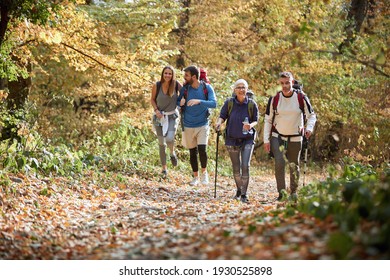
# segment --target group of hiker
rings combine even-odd
[[[209,110],[217,107],[215,91],[210,83],[204,70],[194,66],[189,66],[184,69],[184,84],[177,81],[175,71],[172,66],[165,66],[162,71],[160,80],[152,86],[151,103],[154,109],[153,122],[153,127],[158,138],[160,159],[162,167],[162,176],[167,177],[167,160],[166,147],[169,147],[171,164],[177,167],[178,161],[174,146],[175,136],[180,120],[182,125],[182,144],[190,152],[190,164],[194,175],[189,185],[194,186],[200,184],[207,185],[209,181],[207,166],[208,157],[207,152],[208,137],[210,133],[209,118]],[[286,191],[285,174],[285,163],[289,162],[290,174],[290,197],[296,200],[296,195],[300,173],[299,166],[300,155],[304,138],[309,139],[313,131],[316,121],[316,116],[308,98],[301,89],[295,87],[293,75],[289,72],[282,72],[279,76],[279,80],[282,90],[275,95],[269,98],[264,118],[264,133],[263,138],[265,152],[272,152],[275,159],[275,176],[279,195],[276,200],[282,200]],[[249,204],[248,193],[250,161],[254,148],[256,133],[255,127],[258,122],[259,113],[257,104],[252,97],[253,93],[248,89],[249,85],[245,79],[239,79],[233,85],[233,95],[224,102],[215,126],[216,133],[221,133],[221,123],[226,123],[224,131],[225,145],[231,160],[234,180],[237,188],[234,198]],[[200,162],[201,172],[199,172],[198,156]]]

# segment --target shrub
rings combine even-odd
[[[390,258],[390,165],[386,164],[380,168],[375,169],[371,166],[351,162],[348,159],[340,178],[335,179],[332,173],[325,181],[307,186],[301,190],[302,199],[297,206],[298,211],[307,213],[321,219],[331,217],[338,224],[338,231],[331,235],[328,243],[329,247],[335,254],[337,258]]]

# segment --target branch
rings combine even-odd
[[[309,50],[309,52],[326,53],[331,54],[337,56],[345,56],[358,62],[361,64],[362,64],[369,67],[378,72],[382,75],[388,78],[390,78],[390,75],[386,73],[377,67],[377,65],[371,62],[362,60],[354,56],[343,53],[337,52],[338,51],[319,50]]]
[[[74,47],[69,45],[65,43],[60,43],[63,45],[73,50],[90,59],[103,67],[107,68],[112,71],[123,71],[131,74],[137,76],[137,77],[146,81],[149,81],[133,71],[130,71],[126,69],[116,69],[109,66],[99,61],[95,58]]]
[[[75,47],[69,45],[61,42],[61,45],[65,45],[64,46],[73,50],[77,52],[86,57],[87,57],[98,64],[104,67],[105,68],[107,68],[112,71],[117,71],[117,69],[115,69],[101,62],[95,58],[80,50],[75,48]]]
[[[19,48],[29,44],[38,40],[34,39],[31,39],[29,40],[28,40],[18,45],[17,48]]]
[[[149,82],[151,82],[146,79],[133,71],[130,71],[126,69],[116,69],[109,66],[98,60],[92,56],[72,46],[65,43],[62,43],[60,44],[75,51],[91,60],[95,62],[99,65],[112,71],[121,71],[129,73],[138,77],[139,78],[144,80]],[[32,39],[27,41],[21,44],[17,46],[20,47],[27,45],[32,42],[35,42],[36,40],[37,39]]]

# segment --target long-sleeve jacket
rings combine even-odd
[[[271,135],[275,137],[279,136],[278,134],[287,136],[298,135],[294,137],[290,137],[290,141],[294,142],[298,142],[302,140],[302,131],[304,127],[303,113],[300,108],[298,97],[298,94],[295,90],[292,95],[288,97],[284,96],[281,91],[279,95],[279,100],[275,112],[273,106],[273,101],[275,96],[269,98],[266,110],[264,124],[264,143],[269,143]],[[307,122],[305,130],[313,131],[316,121],[316,115],[307,96],[303,93],[303,98],[304,110]],[[274,126],[275,130],[271,132],[272,126]]]
[[[187,87],[187,97],[183,115],[184,119],[184,126],[192,128],[204,126],[204,125],[208,124],[209,109],[216,108],[216,98],[215,93],[213,87],[209,84],[205,84],[208,93],[206,98],[202,84],[196,89],[188,85],[181,88],[179,96],[177,100],[177,105],[180,105],[180,101],[182,98]],[[192,99],[197,99],[201,100],[200,104],[193,106],[187,106],[188,101]]]
[[[256,102],[246,97],[243,103],[238,102],[237,97],[233,98],[233,105],[229,116],[228,106],[229,99],[225,101],[225,102],[221,109],[219,117],[224,120],[228,120],[226,126],[226,132],[225,145],[230,146],[239,146],[249,144],[254,144],[255,133],[251,134],[250,133],[246,134],[242,134],[243,128],[243,121],[247,116],[250,123],[257,122],[258,120],[258,108]],[[253,115],[250,117],[249,108],[249,102],[253,102]]]

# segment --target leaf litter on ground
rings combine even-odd
[[[235,192],[233,178],[219,176],[216,195],[214,199],[214,181],[207,186],[189,186],[189,177],[173,171],[165,181],[155,178],[142,179],[136,176],[121,176],[119,180],[114,174],[106,175],[90,173],[77,180],[60,177],[38,179],[40,178],[18,174],[13,176],[10,185],[2,187],[0,211],[0,259],[7,259],[325,259],[332,258],[326,248],[327,232],[332,229],[327,221],[320,221],[299,213],[288,217],[278,214],[285,204],[276,202],[276,188],[273,176],[252,176],[249,188],[250,203],[246,204],[233,199]]]

